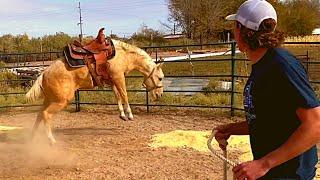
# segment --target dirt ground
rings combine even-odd
[[[65,111],[61,112],[54,117],[54,134],[58,143],[54,146],[50,146],[45,135],[42,124],[36,137],[32,142],[29,140],[30,130],[36,117],[36,112],[2,112],[0,116],[0,125],[15,126],[21,126],[25,128],[20,135],[10,137],[4,134],[0,135],[0,179],[218,179],[222,179],[223,175],[223,164],[219,159],[212,157],[210,153],[198,152],[190,148],[182,148],[178,149],[170,148],[162,148],[154,149],[148,146],[154,134],[169,132],[175,130],[210,130],[216,125],[230,121],[227,117],[198,116],[191,113],[177,114],[169,113],[147,114],[143,112],[136,112],[134,121],[123,121],[119,119],[117,113],[103,110],[93,110],[76,113]]]
[[[210,130],[217,125],[233,121],[241,121],[243,118],[229,118],[225,116],[211,116],[212,113],[194,113],[193,111],[159,112],[148,114],[143,111],[135,112],[135,121],[122,121],[115,110],[95,109],[87,110],[76,113],[69,111],[64,111],[57,114],[54,118],[53,125],[54,129],[53,133],[57,141],[57,145],[51,146],[45,134],[42,124],[34,140],[30,141],[30,131],[36,117],[36,112],[20,111],[1,112],[0,119],[0,126],[23,127],[23,130],[0,131],[0,179],[108,179],[206,179],[219,180],[223,179],[223,162],[207,152],[200,152],[188,147],[182,148],[173,148],[163,147],[154,149],[150,147],[153,135],[171,132],[176,130],[197,131]],[[241,152],[229,152],[229,159],[234,160],[241,156]],[[229,170],[228,179],[232,179],[232,175]]]

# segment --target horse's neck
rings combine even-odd
[[[149,62],[145,60],[146,61],[138,61],[135,66],[135,70],[139,71],[141,73],[145,76],[148,76],[154,67],[156,65],[152,62]]]
[[[126,64],[126,74],[127,74],[133,70],[136,70],[140,72],[145,76],[148,76],[152,70],[156,65],[152,60],[151,57],[146,54],[146,53],[139,49],[135,49],[131,50],[131,52],[127,53],[129,52],[125,50],[122,52],[124,52],[123,56],[127,57],[126,58],[122,58],[122,60],[126,61],[122,63],[125,64]],[[121,52],[124,48],[125,49],[131,48],[130,45],[126,45],[123,43],[119,41],[114,41],[116,45],[120,46]],[[121,47],[124,46],[125,46],[125,48]]]

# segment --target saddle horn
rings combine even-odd
[[[98,33],[98,35],[96,39],[101,43],[104,43],[105,41],[105,34],[102,32],[106,29],[105,28],[101,28]]]

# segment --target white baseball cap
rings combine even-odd
[[[274,8],[270,3],[265,0],[247,0],[240,6],[236,14],[233,14],[226,17],[226,20],[231,20],[240,22],[242,25],[250,29],[257,31],[262,21],[269,18],[274,19],[277,23],[277,16],[276,12]]]

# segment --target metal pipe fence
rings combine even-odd
[[[158,64],[160,57],[163,57],[164,52],[171,52],[180,48],[187,48],[186,52],[206,49],[212,49],[227,52],[221,56],[204,58],[180,60],[175,60],[165,61],[165,78],[170,78],[174,80],[186,78],[197,79],[205,78],[209,80],[208,89],[203,88],[199,90],[175,90],[165,89],[163,94],[189,93],[198,94],[199,98],[203,98],[203,94],[214,99],[213,93],[217,97],[221,96],[217,103],[192,103],[198,101],[189,96],[181,95],[182,98],[189,99],[191,103],[185,102],[154,103],[150,101],[149,94],[146,90],[135,87],[126,89],[129,93],[140,94],[141,101],[132,103],[129,105],[146,107],[148,113],[152,107],[176,107],[199,108],[222,109],[226,110],[233,116],[236,111],[243,111],[242,104],[242,90],[244,83],[250,72],[250,67],[247,59],[240,54],[236,54],[236,42],[231,42],[227,43],[218,43],[195,45],[161,46],[142,47],[144,50],[153,52],[153,56]],[[320,89],[320,57],[319,52],[320,42],[310,43],[302,42],[304,43],[286,43],[284,46],[295,54],[301,60],[309,74],[311,83],[316,87]],[[82,105],[117,105],[116,103],[110,102],[92,101],[92,99],[84,99],[87,97],[82,94],[103,93],[111,93],[112,89],[91,89],[87,90],[77,90],[75,93],[75,98],[72,104],[75,105],[76,111],[80,111]],[[13,97],[17,99],[26,93],[29,88],[21,88],[15,92],[0,89],[0,108],[21,107],[36,106],[40,104],[30,104],[22,100],[22,103],[18,103],[4,104],[2,99],[9,99]],[[50,64],[43,60],[22,58],[26,60],[21,62],[21,58],[15,62],[8,61],[8,65],[4,67],[0,67],[0,71],[4,72],[10,70],[24,67],[25,68],[45,67]],[[8,84],[26,82],[31,79],[0,79],[0,84]],[[231,84],[227,89],[211,88],[210,86],[218,81],[222,81]],[[2,57],[13,60],[14,58],[6,58],[10,56],[14,57],[23,56],[24,52],[17,54],[0,54],[0,61]],[[139,75],[132,75],[125,78],[129,81],[142,80],[143,77]],[[58,57],[60,52],[45,52],[51,56],[50,62]],[[40,53],[26,53],[27,56],[34,55],[39,56]],[[182,71],[178,71],[176,67],[181,67]],[[191,64],[192,66],[192,73],[189,72]],[[179,96],[173,95],[173,99]],[[206,72],[200,70],[205,68]],[[41,61],[41,65],[36,63]],[[210,70],[211,66],[213,70]]]
[[[32,66],[32,63],[34,66],[39,65],[43,65],[47,63],[45,62],[49,62],[56,59],[60,57],[62,57],[62,52],[32,52],[30,53],[0,53],[0,60],[4,62],[4,64],[5,62],[7,67],[28,66]]]

